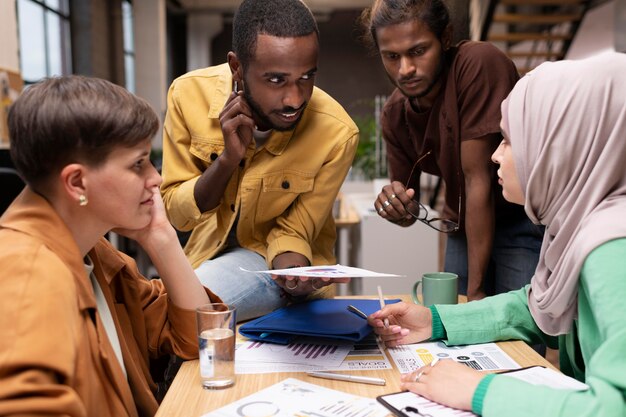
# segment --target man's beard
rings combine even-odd
[[[259,104],[252,98],[252,94],[248,88],[244,88],[244,96],[253,113],[253,118],[260,121],[265,129],[265,130],[288,131],[294,128],[303,116],[304,112],[301,113],[297,120],[288,126],[277,126],[272,122],[267,114],[263,112]],[[292,113],[306,106],[307,102],[304,102],[300,108],[296,109],[289,107],[282,110],[285,113]],[[244,80],[244,85],[248,86],[249,84]]]

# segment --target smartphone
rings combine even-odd
[[[421,415],[416,407],[410,405],[415,396],[415,394],[405,391],[389,394],[382,395],[376,397],[376,400],[384,406],[396,416],[401,417],[420,417]]]
[[[409,391],[405,391],[382,395],[375,398],[376,400],[383,405],[396,416],[401,417],[427,417],[448,416],[453,415],[461,417],[465,417],[476,416],[472,412],[459,410],[436,403]]]

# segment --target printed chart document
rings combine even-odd
[[[212,411],[202,417],[236,417],[249,416],[300,417],[383,417],[388,414],[387,410],[373,399],[357,396],[306,382],[293,378],[289,378],[249,396],[243,398],[217,410]]]
[[[534,366],[503,373],[500,375],[516,378],[535,385],[542,385],[558,389],[567,389],[581,391],[591,388],[586,384],[555,370],[541,366]]]
[[[494,343],[489,343],[472,345],[454,346],[448,346],[442,342],[424,342],[426,343],[410,344],[388,349],[388,350],[398,369],[402,373],[407,373],[412,371],[431,362],[437,356],[440,360],[447,359],[451,359],[477,370],[484,371],[519,369],[520,367],[513,359]]]
[[[352,342],[330,342],[326,343],[322,340],[308,340],[304,337],[286,345],[262,342],[260,341],[246,341],[236,348],[236,362],[268,362],[292,364],[303,364],[308,365],[313,364],[325,368],[340,366],[348,354],[353,348]]]
[[[391,274],[387,273],[380,273],[359,268],[345,266],[338,264],[333,266],[313,266],[293,268],[283,269],[265,270],[253,271],[240,267],[241,270],[254,273],[266,273],[276,275],[304,276],[308,277],[325,278],[333,278],[360,277],[364,278],[369,277],[401,277],[402,275]]]
[[[360,342],[354,343],[353,348],[348,354],[340,366],[336,368],[332,368],[327,370],[337,371],[368,370],[391,369],[391,364],[385,353],[384,347],[377,341],[375,335],[371,334]]]
[[[359,370],[392,369],[391,364],[382,346],[376,340],[374,335],[370,335],[361,341],[348,343],[336,341],[329,341],[326,345],[317,339],[312,343],[310,338],[297,338],[290,349],[285,349],[287,345],[280,345],[262,342],[248,341],[236,345],[236,351],[235,370],[237,374],[251,374],[289,372],[326,371],[344,371]],[[305,354],[300,348],[313,343],[313,345]],[[344,354],[343,360],[339,363],[337,359]],[[302,356],[306,356],[312,353],[310,357],[303,360]],[[257,356],[260,360],[251,360]],[[336,346],[336,351],[331,353]]]

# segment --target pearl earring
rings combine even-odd
[[[86,206],[88,204],[88,200],[86,196],[84,195],[80,195],[79,198],[79,205],[82,206]]]

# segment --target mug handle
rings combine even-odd
[[[419,280],[413,286],[412,293],[412,297],[415,304],[423,305],[419,300],[417,296],[417,290],[419,286],[422,282],[423,281]]]

